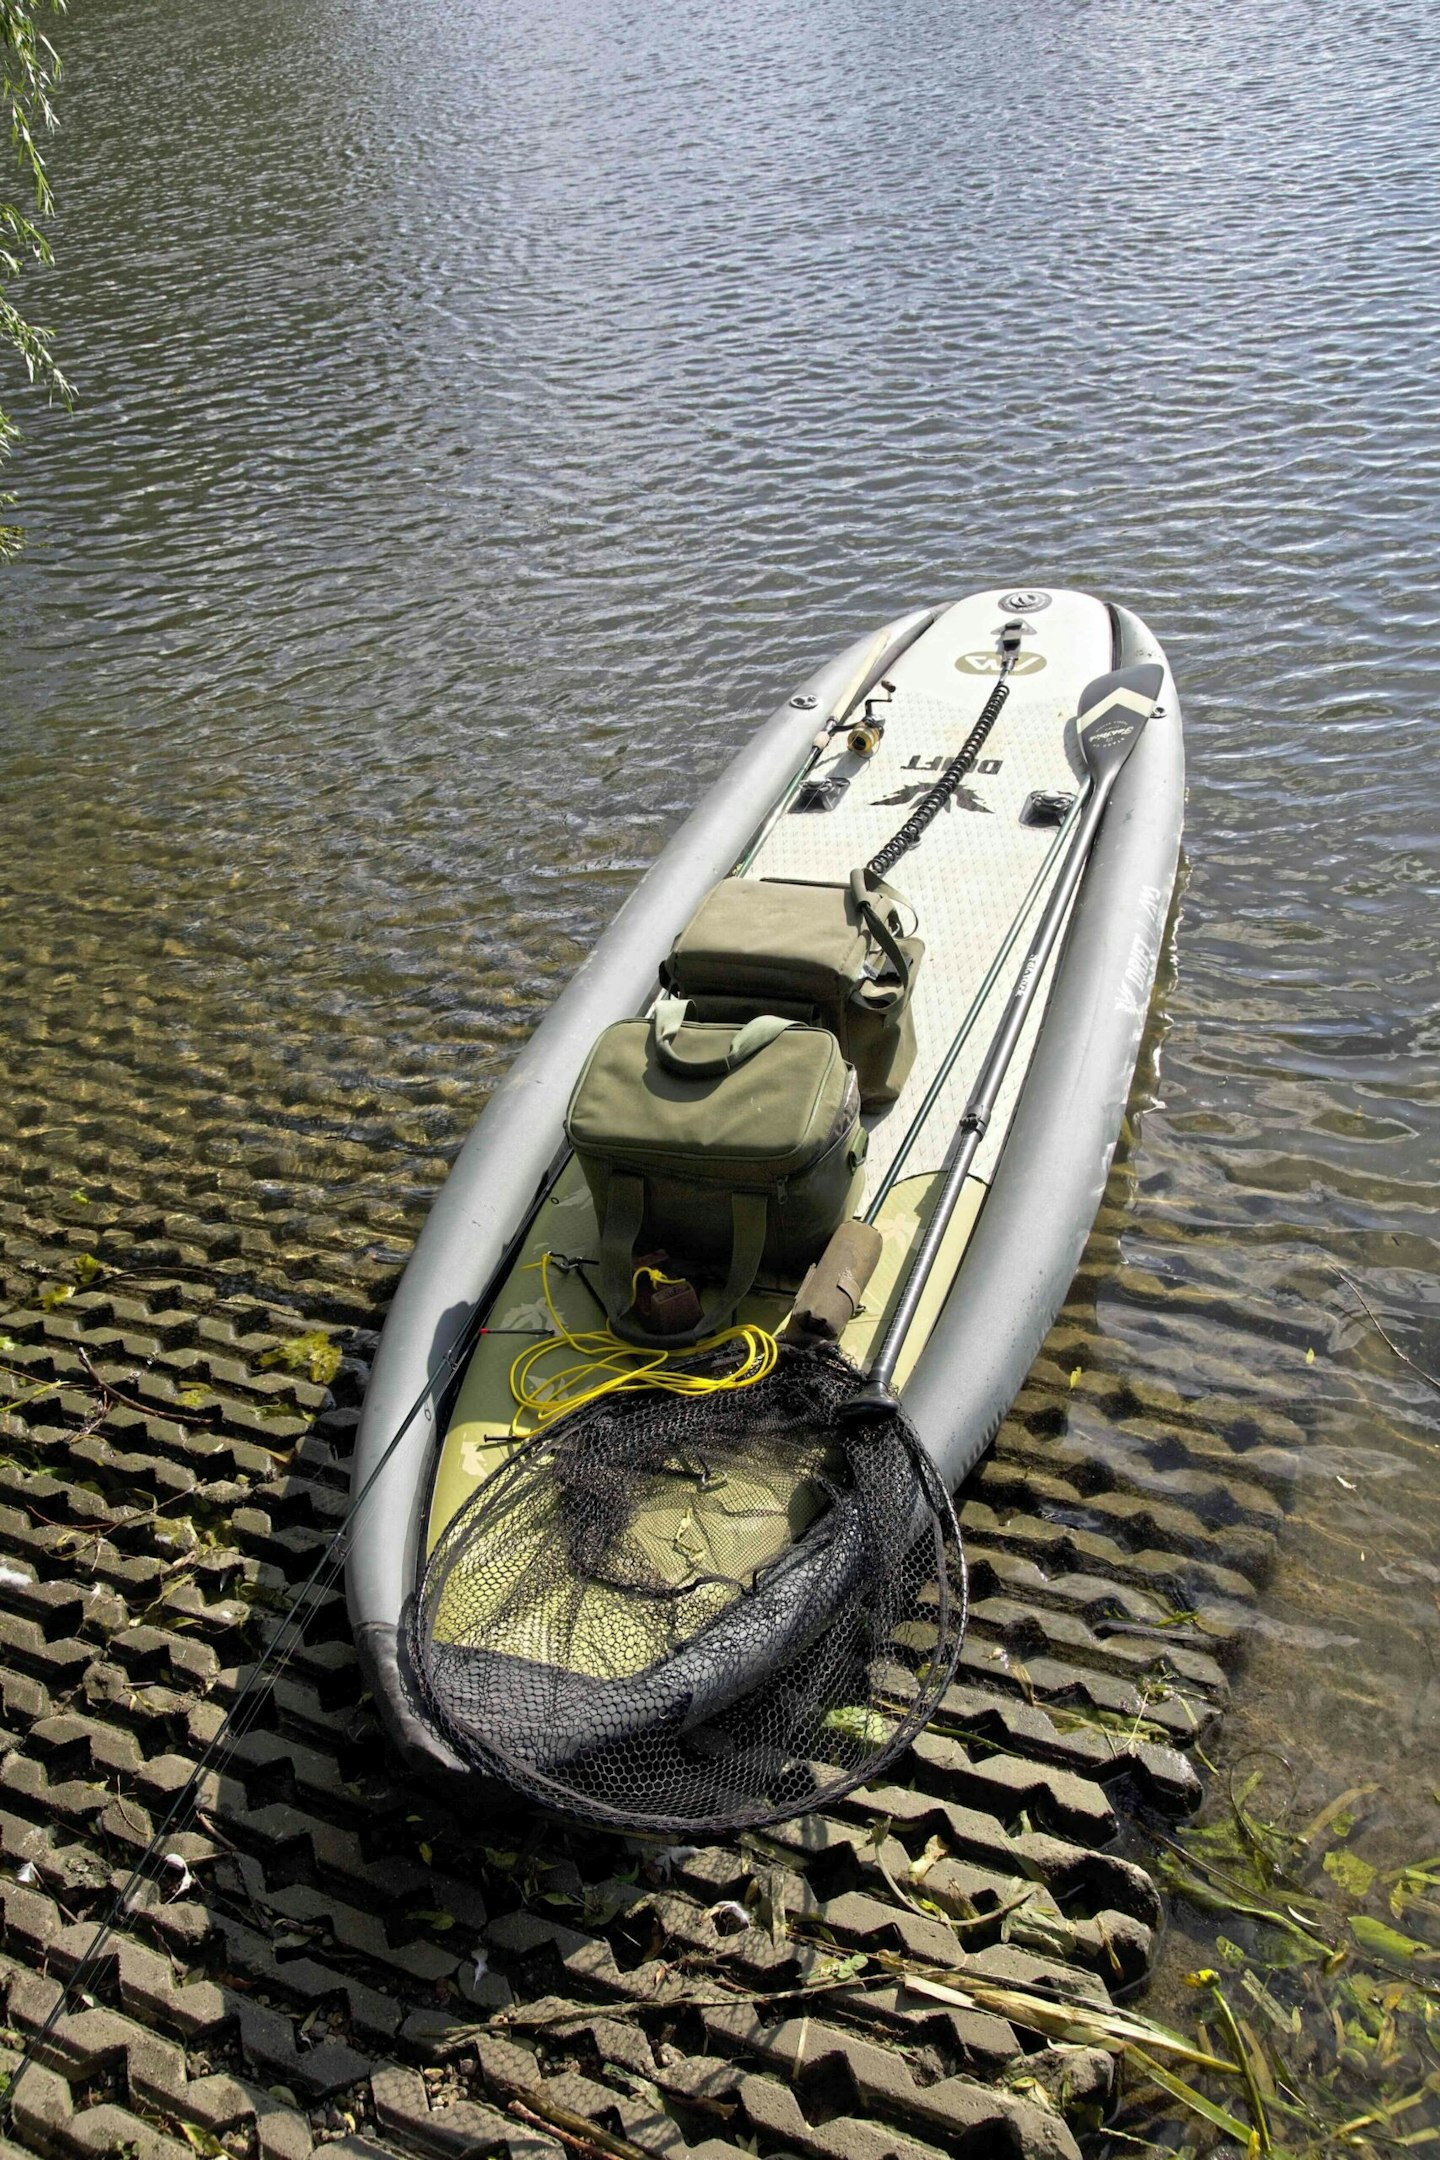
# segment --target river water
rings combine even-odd
[[[1166,640],[1187,702],[1188,876],[1125,1181],[1124,1264],[1098,1314],[1140,1371],[1186,1385],[1222,1368],[1300,1422],[1291,1514],[1226,1745],[1282,1748],[1303,1794],[1373,1780],[1371,1855],[1434,1851],[1440,1568],[1435,1389],[1389,1352],[1334,1269],[1347,1272],[1418,1364],[1440,1371],[1435,1245],[1437,1085],[1434,971],[1437,442],[1431,384],[1440,305],[1436,15],[1420,0],[1320,10],[1302,0],[1022,0],[1003,12],[970,0],[749,0],[749,5],[233,0],[73,0],[65,22],[55,272],[29,287],[81,395],[71,416],[13,397],[27,434],[10,472],[30,546],[3,578],[4,948],[11,1100],[2,1162],[43,1213],[88,1208],[131,1235],[203,1218],[277,1274],[385,1285],[488,1086],[679,818],[796,677],[862,629],[914,604],[997,583],[1078,583],[1129,601]]]

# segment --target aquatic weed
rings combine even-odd
[[[1306,1821],[1294,1820],[1293,1798],[1276,1815],[1263,1812],[1266,1771],[1222,1782],[1198,1822],[1175,1835],[1152,1829],[1153,1870],[1173,1897],[1227,1924],[1213,1939],[1216,1964],[1190,1974],[1197,2046],[1232,2058],[1231,2070],[1180,2077],[1173,2062],[1155,2062],[1139,2044],[1122,2053],[1122,2103],[1098,2149],[1115,2155],[1141,2148],[1174,2150],[1178,2102],[1196,2153],[1219,2152],[1227,2140],[1279,2160],[1318,2160],[1338,2152],[1379,2156],[1440,2143],[1440,1855],[1387,1868],[1351,1847],[1376,1786],[1351,1787]]]
[[[313,1329],[288,1339],[259,1358],[259,1365],[266,1369],[278,1368],[302,1375],[319,1387],[329,1387],[338,1375],[342,1361],[341,1347],[322,1329]]]

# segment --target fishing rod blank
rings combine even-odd
[[[838,1409],[842,1419],[874,1418],[896,1412],[900,1406],[891,1386],[895,1367],[968,1174],[986,1130],[1046,966],[1060,935],[1111,792],[1159,697],[1164,671],[1155,663],[1146,663],[1096,679],[1080,700],[1079,717],[1090,716],[1079,740],[1090,781],[1090,792],[1054,886],[1036,928],[999,1027],[979,1071],[943,1168],[942,1181],[923,1235],[912,1256],[900,1297],[871,1361],[865,1386]]]
[[[835,701],[813,737],[805,759],[734,866],[731,875],[744,876],[777,825],[791,807],[834,737],[840,732],[858,704],[937,619],[938,608],[925,613],[897,643],[888,642],[888,630],[882,630],[872,642],[855,677]]]

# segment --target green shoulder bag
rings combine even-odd
[[[627,1340],[673,1346],[700,1339],[728,1322],[762,1270],[794,1279],[816,1259],[856,1198],[866,1144],[855,1077],[830,1031],[772,1015],[757,1016],[739,1029],[728,1023],[687,1023],[686,1000],[662,997],[650,1018],[617,1021],[598,1038],[572,1094],[564,1126],[593,1197],[601,1232],[600,1291],[613,1329]],[[653,1337],[634,1313],[636,1255],[663,1250],[677,1271],[711,1281],[701,1292],[702,1320],[683,1334]]]
[[[711,890],[673,945],[661,974],[668,990],[692,1000],[698,1020],[735,1022],[759,1011],[798,1018],[830,1030],[857,1073],[863,1108],[877,1108],[896,1099],[914,1062],[916,1048],[911,1002],[915,978],[925,948],[918,938],[903,934],[901,895],[883,883],[871,890],[858,870],[846,884],[819,884],[777,879],[727,878]]]

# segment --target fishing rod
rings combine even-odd
[[[21,2059],[0,2101],[0,2122],[11,2122],[17,2092],[30,2065],[38,2058],[58,2024],[91,1985],[107,1949],[165,1841],[184,1827],[207,1776],[222,1768],[251,1729],[275,1685],[302,1640],[307,1623],[345,1566],[349,1536],[359,1515],[403,1437],[427,1401],[441,1389],[478,1338],[487,1301],[479,1299],[472,1314],[411,1405],[335,1531],[292,1600],[275,1633],[237,1695],[216,1735],[211,1739],[96,1928],[93,1938]]]
[[[871,1201],[865,1209],[863,1221],[875,1224],[952,1072],[1029,917],[1032,908],[1084,807],[1083,792],[1071,803],[966,1012]]]
[[[1055,883],[1038,922],[998,1028],[980,1068],[942,1169],[942,1181],[923,1235],[912,1256],[897,1303],[869,1365],[864,1386],[838,1409],[843,1419],[870,1419],[894,1413],[901,1407],[891,1385],[899,1357],[972,1164],[988,1126],[1046,966],[1059,939],[1112,790],[1129,755],[1156,707],[1164,672],[1156,663],[1146,663],[1095,679],[1081,696],[1078,718],[1090,718],[1079,739],[1090,787]]]
[[[1018,658],[1025,626],[1016,619],[1003,624],[999,639],[999,679],[964,744],[895,835],[864,869],[868,888],[873,892],[898,860],[915,846],[972,768],[1010,693],[1008,678]],[[926,615],[896,648],[884,648],[885,631],[873,643],[850,687],[840,696],[813,738],[805,760],[730,874],[745,875],[769,837],[795,800],[835,735],[839,732],[858,703],[879,685],[893,693],[894,685],[881,678],[938,618],[939,609]]]
[[[735,865],[731,875],[744,875],[781,819],[789,809],[835,735],[839,733],[859,702],[878,685],[888,669],[933,625],[940,611],[933,609],[924,614],[899,644],[889,644],[889,626],[881,630],[868,648],[859,668],[817,729],[802,764]]]

